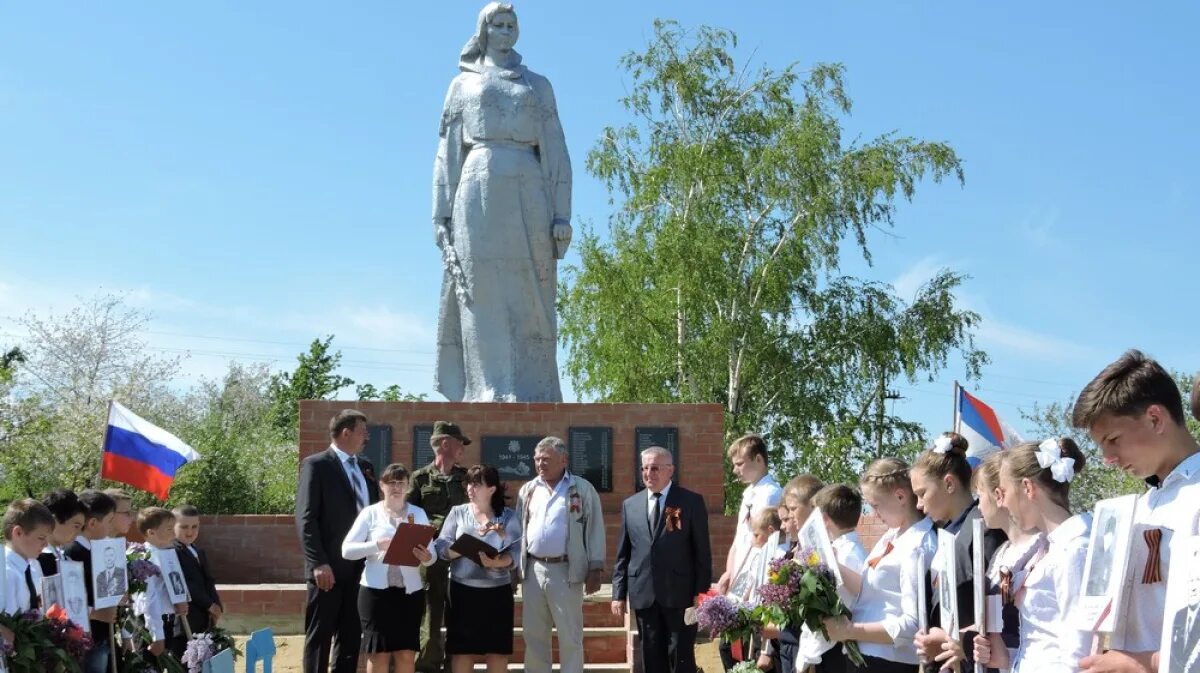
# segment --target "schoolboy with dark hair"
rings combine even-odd
[[[1099,448],[1105,462],[1145,480],[1150,489],[1138,498],[1129,564],[1133,579],[1122,628],[1112,633],[1108,652],[1083,658],[1079,665],[1086,671],[1094,667],[1106,670],[1157,670],[1165,607],[1166,584],[1174,539],[1200,533],[1196,503],[1200,501],[1200,445],[1187,430],[1182,397],[1174,379],[1164,367],[1140,351],[1131,349],[1105,368],[1082,389],[1073,408],[1072,422],[1075,427],[1086,430]]]
[[[56,489],[43,497],[42,502],[53,515],[55,523],[48,545],[37,558],[43,574],[47,576],[59,574],[58,563],[65,558],[65,550],[81,533],[86,517],[87,510],[71,489]]]
[[[175,547],[184,576],[190,599],[187,620],[193,634],[206,631],[217,624],[223,613],[222,606],[205,552],[195,544],[200,532],[200,512],[195,506],[183,505],[175,509]],[[186,648],[187,640],[186,635],[180,627],[168,646],[179,657]]]
[[[107,538],[118,506],[111,496],[96,490],[86,490],[78,494],[78,500],[87,509],[81,534],[67,548],[65,557],[84,564],[84,578],[90,607],[95,605],[94,590],[92,579],[92,562],[91,545],[92,541]],[[84,658],[83,667],[84,673],[106,673],[113,648],[111,625],[116,621],[117,609],[114,607],[90,611],[90,625],[93,647]]]

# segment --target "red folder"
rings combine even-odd
[[[391,565],[415,567],[421,565],[413,553],[413,548],[419,546],[428,547],[430,542],[438,535],[438,529],[432,526],[419,524],[402,523],[398,525],[382,562]],[[429,553],[433,553],[431,548]]]

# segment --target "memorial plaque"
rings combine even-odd
[[[368,425],[368,443],[361,454],[375,467],[376,478],[392,460],[392,444],[393,428],[389,425]]]
[[[433,462],[434,452],[430,444],[430,442],[433,432],[433,425],[414,425],[412,429],[412,462],[408,467],[410,471],[419,469]]]
[[[598,492],[613,492],[612,479],[613,472],[612,463],[612,427],[570,427],[568,431],[569,470],[574,474],[581,476],[594,486]]]
[[[681,483],[681,468],[678,437],[678,429],[674,427],[636,427],[635,432],[634,471],[635,475],[634,484],[635,490],[640,490],[644,486],[641,480],[641,451],[654,446],[658,446],[666,449],[671,453],[674,466],[673,483]]]
[[[533,463],[533,458],[536,446],[543,436],[484,436],[481,441],[481,458],[483,463],[496,468],[502,481],[526,481],[534,478],[536,474]]]

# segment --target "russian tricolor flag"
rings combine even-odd
[[[110,404],[110,410],[105,440],[101,474],[102,478],[118,481],[153,494],[161,500],[166,500],[178,469],[185,464],[201,458],[197,452],[174,435],[144,420],[114,400]]]
[[[1001,419],[991,407],[969,393],[960,386],[956,385],[958,400],[955,423],[957,432],[968,440],[968,458],[972,465],[977,465],[983,458],[992,453],[1012,446],[1024,440],[1019,433]]]

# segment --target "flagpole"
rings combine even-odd
[[[110,399],[108,406],[108,410],[105,419],[105,431],[102,435],[101,440],[101,460],[96,482],[97,490],[100,490],[101,482],[103,478],[103,467],[104,453],[106,445],[108,423],[112,416],[113,404],[114,400]]]
[[[959,416],[960,384],[956,379],[954,382],[953,403],[953,415],[951,427],[952,427],[954,432],[959,433]]]

